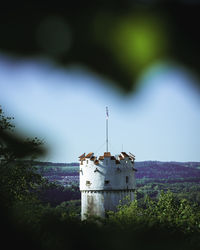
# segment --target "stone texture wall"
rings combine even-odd
[[[83,162],[83,165],[80,165],[80,190],[118,190],[135,189],[135,172],[133,167],[133,163],[129,160],[121,160],[120,164],[116,164],[115,161],[112,160],[108,158],[103,160],[104,161],[100,161],[98,165],[95,165],[93,161],[89,160]]]
[[[126,153],[116,158],[112,156],[108,157],[105,155],[109,153],[104,153],[104,157],[101,157],[97,160],[93,153],[89,153],[86,157],[81,158],[80,163],[80,180],[81,202],[81,216],[82,220],[91,215],[103,217],[105,216],[106,212],[110,210],[115,211],[120,201],[125,202],[125,198],[128,196],[131,201],[134,199],[134,192],[136,185],[135,177],[134,160],[131,156],[127,155]]]
[[[116,191],[82,191],[81,194],[81,219],[83,220],[87,218],[87,216],[94,216],[105,217],[106,212],[109,211],[116,211],[118,205],[119,205],[120,201],[124,204],[129,201],[135,200],[134,199],[134,190],[118,190],[120,191],[114,190]]]

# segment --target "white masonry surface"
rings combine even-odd
[[[87,218],[87,216],[96,216],[105,217],[106,212],[111,210],[115,211],[120,201],[123,203],[127,202],[129,199],[131,202],[134,198],[134,192],[136,187],[134,162],[135,158],[134,155],[123,152],[116,157],[112,156],[108,152],[104,152],[104,156],[96,157],[91,152],[87,155],[84,154],[78,158],[80,158],[80,180],[81,202],[81,219],[83,220]]]

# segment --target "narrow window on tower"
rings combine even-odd
[[[129,179],[128,175],[127,177],[126,175],[126,183],[128,183]]]
[[[91,182],[90,181],[86,181],[86,185],[89,186],[91,185]]]
[[[105,185],[109,184],[110,181],[109,180],[105,180]]]

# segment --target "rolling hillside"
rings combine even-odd
[[[176,182],[200,182],[200,162],[184,162],[186,163],[178,162],[170,162],[148,161],[142,162],[135,162],[135,167],[138,171],[136,173],[136,178],[139,182],[142,180],[146,182],[153,181],[166,183],[167,182],[171,183]],[[35,162],[34,165],[38,168],[40,173],[45,177],[51,181],[57,182],[64,185],[69,185],[73,184],[78,185],[79,179],[79,163],[65,163],[39,162]]]

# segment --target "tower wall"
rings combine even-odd
[[[110,210],[115,211],[120,201],[125,202],[125,197],[129,196],[129,200],[134,200],[134,192],[136,184],[135,179],[134,159],[129,157],[127,154],[121,156],[117,159],[112,156],[105,156],[106,153],[98,159],[91,153],[85,156],[80,159],[80,180],[81,202],[81,218],[85,219],[86,215],[93,215],[103,217],[105,216],[105,212]]]
[[[119,191],[115,190],[116,191],[82,191],[81,194],[81,219],[83,220],[87,218],[87,216],[94,216],[105,217],[106,212],[109,211],[116,211],[118,206],[120,202],[123,204],[128,203],[126,202],[134,200],[134,190],[130,190],[126,191],[120,190]]]
[[[104,159],[103,161],[99,161],[99,165],[95,165],[93,161],[89,160],[84,161],[82,166],[81,164],[80,167],[80,190],[115,190],[134,189],[135,187],[135,172],[133,167],[133,163],[129,160],[123,160],[119,163],[121,164],[116,164],[114,160],[108,159]]]

